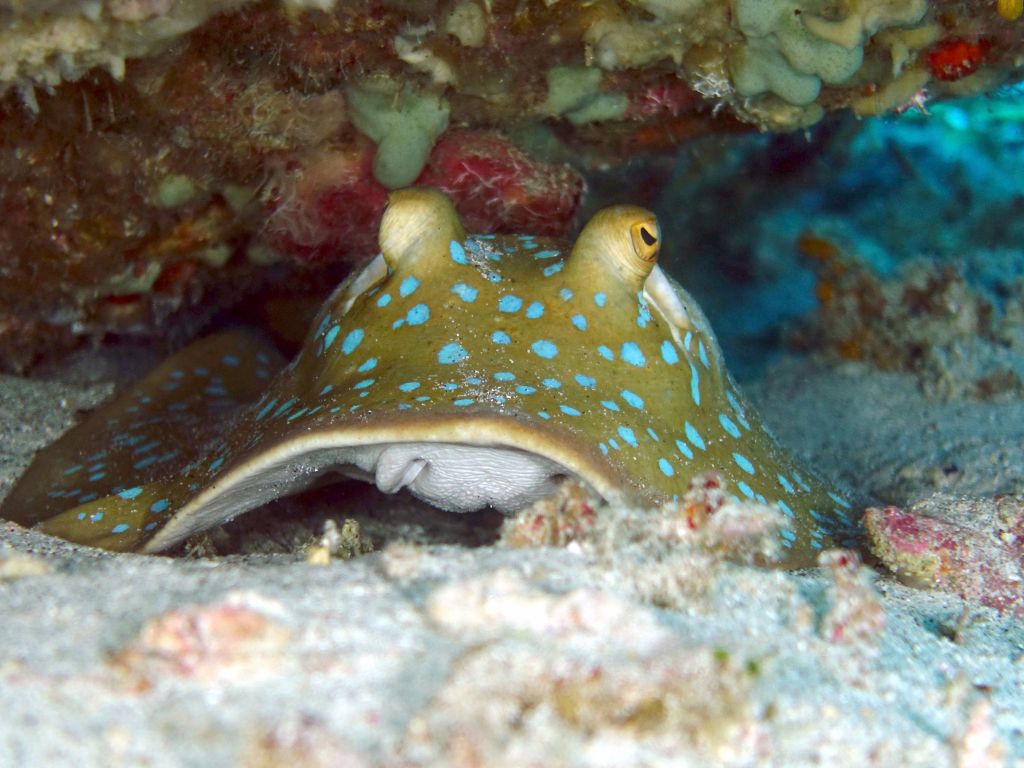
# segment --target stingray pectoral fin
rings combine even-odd
[[[50,518],[36,527],[39,531],[77,543],[115,551],[138,551],[171,518],[171,510],[180,505],[175,498],[180,483],[154,482],[143,486],[135,486],[77,507]]]
[[[121,490],[180,475],[184,467],[201,457],[205,448],[240,406],[257,400],[269,387],[271,378],[284,366],[281,356],[265,340],[243,331],[226,331],[187,346],[109,402],[97,409],[53,444],[42,450],[0,505],[0,517],[29,526],[76,509],[84,502],[106,498]]]

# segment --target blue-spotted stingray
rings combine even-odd
[[[575,478],[607,502],[649,506],[683,495],[693,475],[716,469],[736,497],[776,503],[788,520],[781,532],[785,566],[812,566],[818,552],[855,527],[847,499],[795,462],[770,436],[733,384],[712,331],[695,301],[656,265],[661,236],[656,217],[640,207],[616,206],[597,213],[572,244],[530,236],[467,235],[450,201],[437,191],[416,187],[393,193],[379,230],[380,254],[337,288],[321,310],[297,358],[287,366],[271,346],[239,331],[216,335],[186,348],[39,454],[0,510],[4,517],[74,541],[115,550],[164,551],[192,535],[332,475],[362,478],[389,494],[404,488],[436,507],[459,513],[489,507],[511,513],[551,493],[563,478]]]

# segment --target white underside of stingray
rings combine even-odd
[[[230,473],[196,497],[144,549],[155,553],[195,532],[205,530],[265,503],[306,489],[333,475],[374,483],[382,493],[393,494],[406,490],[430,505],[449,512],[466,513],[490,507],[504,513],[513,513],[548,495],[571,473],[554,461],[535,453],[514,448],[440,442],[397,442],[362,445],[341,445],[321,435],[289,442]]]

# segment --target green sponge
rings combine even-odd
[[[449,105],[437,96],[417,91],[407,84],[403,87],[388,78],[363,82],[346,88],[346,97],[354,126],[378,145],[373,165],[374,176],[384,186],[395,189],[410,185],[421,173],[436,139],[447,128],[449,117]]]
[[[575,125],[621,118],[628,107],[628,97],[622,92],[604,92],[599,89],[603,71],[599,68],[556,66],[547,71],[548,96],[542,108],[551,115],[563,116]]]
[[[847,82],[857,71],[863,62],[863,47],[859,45],[847,47],[816,35],[803,24],[804,12],[813,12],[806,3],[793,0],[733,0],[733,19],[735,26],[747,37],[747,44],[733,55],[730,62],[737,90],[741,95],[751,96],[770,91],[791,104],[805,105],[816,99],[822,82],[835,85]]]
[[[821,81],[818,77],[798,72],[787,62],[774,43],[754,38],[745,46],[738,49],[729,61],[737,93],[743,96],[752,96],[771,91],[790,104],[804,106],[814,102],[820,90]]]

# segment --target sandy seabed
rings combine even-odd
[[[113,555],[72,545],[6,524],[0,531],[0,766],[757,766],[1024,766],[1024,622],[949,595],[908,588],[885,575],[845,585],[828,569],[788,574],[728,563],[652,557],[641,547],[611,540],[601,547],[510,549],[494,545],[472,547],[395,537],[367,556],[315,566],[296,554],[182,558]],[[780,440],[825,473],[886,502],[905,503],[938,492],[970,496],[1022,490],[1024,471],[1024,403],[938,402],[923,399],[913,378],[848,365],[834,370],[789,358],[744,387]],[[39,381],[0,377],[0,496],[37,450],[74,422],[76,410],[94,406],[111,392],[109,359],[87,356]]]

